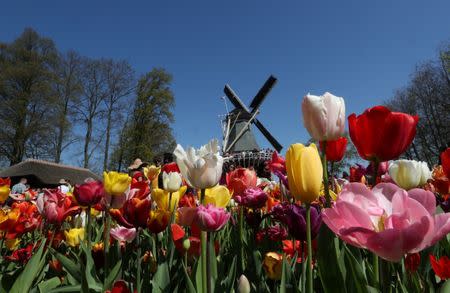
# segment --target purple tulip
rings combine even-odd
[[[274,207],[272,211],[272,217],[282,223],[286,225],[290,234],[297,240],[306,241],[306,208],[303,207],[296,204],[282,204]],[[313,240],[318,234],[322,221],[321,215],[318,207],[311,205],[311,234]]]

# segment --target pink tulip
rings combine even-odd
[[[43,195],[38,199],[37,205],[38,209],[48,222],[52,224],[56,224],[60,225],[67,217],[78,213],[80,210],[79,206],[75,205],[69,196],[55,189],[56,190],[45,190]]]
[[[122,226],[118,226],[116,227],[111,229],[110,231],[110,235],[115,239],[119,241],[121,241],[132,242],[134,239],[136,235],[136,229],[134,228],[127,228]]]
[[[361,183],[348,183],[343,189],[333,207],[324,210],[322,216],[326,225],[344,241],[357,247],[368,249],[384,259],[391,261],[399,261],[406,253],[415,253],[433,245],[450,231],[450,214],[441,213],[435,216],[436,206],[435,197],[431,192],[420,189],[413,189],[407,192],[394,184],[388,183],[380,183],[371,190]]]
[[[228,221],[231,215],[222,208],[217,208],[213,205],[209,204],[205,207],[201,205],[197,208],[196,222],[201,230],[211,232],[220,230]]]

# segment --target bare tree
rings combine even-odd
[[[119,125],[122,109],[126,108],[123,102],[124,98],[134,91],[134,71],[127,61],[120,61],[116,62],[110,59],[104,61],[105,79],[106,77],[107,91],[106,96],[104,100],[106,121],[105,142],[103,166],[103,170],[106,170],[108,166],[111,140],[111,134],[114,125]],[[113,126],[113,118],[115,123]]]
[[[450,54],[450,47],[447,47],[447,51],[440,52],[438,61],[430,61],[418,66],[412,75],[409,84],[396,92],[393,98],[386,103],[391,109],[412,114],[419,114],[419,120],[416,137],[410,148],[404,155],[408,158],[426,161],[430,165],[437,163],[440,152],[450,144],[450,84],[449,79],[450,63],[448,57]]]
[[[104,72],[103,64],[103,60],[94,60],[86,58],[82,61],[81,74],[82,94],[79,102],[73,105],[79,120],[84,124],[84,136],[83,159],[83,166],[88,169],[89,165],[89,162],[95,148],[91,149],[91,144],[94,138],[97,144],[101,137],[93,137],[95,123],[100,119],[104,111],[101,107],[107,95],[107,84]]]
[[[71,106],[78,104],[82,92],[81,75],[81,57],[75,51],[71,51],[61,55],[57,70],[57,81],[55,84],[55,88],[57,97],[56,108],[56,122],[54,138],[55,136],[55,150],[54,161],[59,164],[63,150],[77,140],[74,137],[70,138],[71,123],[70,119],[71,113]]]

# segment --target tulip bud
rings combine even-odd
[[[169,173],[163,172],[163,187],[165,191],[171,192],[175,192],[179,190],[181,186],[182,182],[182,178],[180,173],[176,172],[171,172]]]
[[[105,172],[103,173],[104,179],[104,188],[107,193],[112,196],[119,196],[123,194],[124,192],[128,190],[131,182],[131,178],[128,174],[111,171],[112,172]]]
[[[183,240],[183,247],[186,251],[190,249],[190,240],[187,238]]]
[[[422,162],[411,160],[398,160],[392,162],[389,167],[389,175],[394,181],[397,185],[407,190],[420,186],[424,185],[431,177],[431,173],[426,162]]]
[[[316,145],[312,144],[306,148],[303,144],[292,144],[289,148],[286,155],[286,166],[288,178],[289,189],[292,195],[296,199],[306,203],[310,203],[319,197],[323,176],[323,170],[321,160]]]
[[[250,293],[251,290],[249,281],[248,280],[244,274],[242,274],[239,279],[238,282],[238,288],[237,292],[240,293]]]
[[[302,104],[303,122],[311,137],[318,141],[326,141],[338,139],[339,137],[343,135],[345,126],[345,106],[344,99],[333,95],[327,92],[322,96],[306,95],[303,99]]]

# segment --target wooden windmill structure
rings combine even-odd
[[[258,144],[252,131],[252,125],[256,126],[273,147],[276,151],[280,152],[283,147],[267,129],[256,117],[260,112],[260,107],[270,91],[276,83],[277,79],[271,75],[264,84],[255,96],[248,107],[247,107],[227,83],[224,88],[224,92],[235,108],[231,111],[227,113],[222,121],[223,137],[223,152],[225,160],[225,171],[235,167],[252,167],[257,171],[260,176],[264,176],[265,168],[265,162],[271,159],[273,150],[269,149],[261,149]]]

